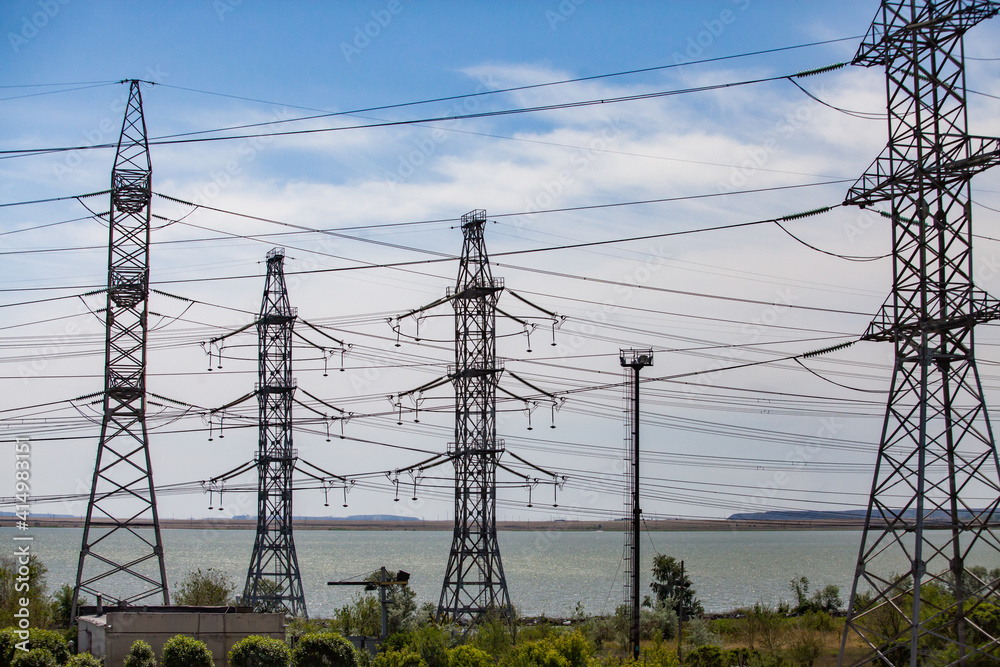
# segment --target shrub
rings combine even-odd
[[[823,642],[818,632],[806,630],[799,633],[792,642],[789,653],[789,657],[798,665],[802,667],[812,667],[815,661],[819,658],[823,651]]]
[[[726,650],[726,664],[736,667],[747,667],[755,662],[759,660],[760,655],[758,651],[743,647]]]
[[[0,631],[0,667],[10,667],[10,662],[13,658],[16,644],[19,640],[14,628],[6,628]]]
[[[429,667],[448,667],[448,651],[450,636],[447,631],[434,625],[427,625],[411,632],[398,633],[391,636],[382,644],[382,651],[410,649],[420,655]]]
[[[725,652],[720,647],[713,645],[704,645],[696,648],[684,657],[684,663],[686,667],[728,667]]]
[[[613,618],[609,617],[598,617],[594,616],[587,619],[582,625],[582,630],[590,641],[598,650],[602,648],[603,644],[614,640],[616,636],[615,622]]]
[[[48,630],[32,628],[29,632],[28,648],[33,649],[44,649],[50,654],[57,664],[64,665],[70,656],[68,644],[65,639],[60,633]],[[25,655],[25,651],[14,651],[15,644],[22,641],[11,627],[3,632],[10,637],[9,652],[5,664],[13,665],[13,660],[19,655]],[[0,639],[0,651],[7,640]]]
[[[52,653],[46,649],[42,648],[35,648],[28,651],[18,651],[11,661],[11,667],[57,667],[58,663]]]
[[[353,645],[339,634],[331,632],[305,634],[299,641],[291,654],[293,667],[357,667],[358,661]]]
[[[643,648],[641,652],[639,661],[646,667],[677,667],[678,661],[675,645],[660,641],[655,641]]]
[[[180,605],[213,606],[229,605],[233,603],[233,594],[236,588],[235,582],[225,574],[213,568],[209,568],[204,572],[199,568],[195,571],[189,571],[177,587],[174,596],[174,603]]]
[[[507,654],[513,648],[513,639],[510,626],[506,620],[498,614],[490,613],[480,620],[476,628],[475,633],[469,642],[470,645],[483,651],[497,660]]]
[[[167,640],[164,645],[161,656],[162,667],[215,667],[211,652],[204,643],[193,638],[182,635],[177,635]]]
[[[521,667],[528,665],[539,667],[586,667],[594,651],[593,647],[579,630],[569,633],[551,636],[541,640],[522,643],[500,663],[509,667]]]
[[[283,641],[273,638],[258,636],[250,636],[235,644],[228,654],[228,660],[230,667],[288,667],[291,659],[291,651]]]
[[[494,662],[488,653],[480,649],[470,645],[462,645],[450,650],[448,654],[449,667],[493,667]]]
[[[721,643],[719,637],[710,630],[708,623],[701,619],[693,619],[687,626],[687,637],[689,642],[696,647],[707,646],[705,645],[719,646]]]
[[[66,667],[103,667],[103,661],[89,653],[81,653],[70,657],[66,664]]]
[[[123,667],[156,667],[156,660],[154,652],[151,646],[146,642],[142,640],[136,640],[132,644],[128,653],[124,659],[123,663]]]
[[[373,667],[427,667],[426,661],[417,653],[409,648],[405,648],[398,650],[391,650],[380,653],[375,657],[372,663]]]

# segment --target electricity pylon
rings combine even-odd
[[[266,282],[257,326],[259,341],[259,370],[256,390],[259,408],[259,446],[256,461],[258,472],[258,506],[257,531],[243,596],[243,603],[263,611],[284,612],[293,616],[308,616],[293,537],[292,512],[292,477],[297,455],[292,446],[292,402],[296,384],[292,376],[292,332],[297,313],[290,305],[283,269],[284,249],[276,248],[268,252]]]
[[[455,518],[453,539],[438,607],[438,617],[446,616],[454,622],[474,622],[486,612],[494,611],[509,619],[513,616],[497,540],[496,519],[496,468],[505,446],[496,436],[496,389],[504,367],[496,355],[496,306],[504,285],[502,279],[492,277],[483,232],[486,221],[486,210],[474,210],[460,218],[464,241],[456,287],[451,297],[455,311],[456,343],[456,366],[448,371],[456,391],[456,413],[454,449],[455,485]]]
[[[997,594],[999,583],[975,565],[995,567],[1000,559],[1000,543],[995,532],[1000,493],[1000,467],[974,356],[973,326],[1000,317],[998,303],[973,286],[970,181],[973,175],[997,163],[999,140],[967,135],[963,39],[965,31],[997,13],[1000,3],[979,1],[884,0],[853,64],[886,67],[889,145],[850,191],[845,203],[863,206],[890,202],[894,269],[892,294],[864,336],[869,340],[894,342],[894,371],[839,660],[859,642],[864,650],[851,664],[981,664],[998,660],[997,639],[981,622],[982,603]]]
[[[105,314],[106,334],[105,375],[102,424],[82,540],[73,599],[73,618],[81,594],[101,595],[107,603],[128,604],[157,597],[170,604],[146,426],[146,351],[148,331],[149,254],[151,169],[139,82],[130,81],[129,96],[112,172],[107,297]]]

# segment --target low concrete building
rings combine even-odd
[[[105,667],[121,667],[124,659],[134,641],[140,639],[150,644],[159,659],[165,642],[175,635],[186,635],[204,642],[212,653],[216,667],[228,667],[228,653],[234,644],[247,637],[257,635],[285,640],[284,614],[278,613],[253,613],[250,607],[200,607],[182,606],[106,607],[101,608],[81,606],[78,618],[78,652],[88,652],[104,660]]]

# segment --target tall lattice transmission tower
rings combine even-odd
[[[292,332],[297,313],[290,305],[283,269],[284,249],[276,248],[268,252],[266,281],[259,318],[257,322],[259,359],[258,381],[256,389],[259,408],[259,445],[256,461],[258,473],[258,516],[256,536],[242,601],[256,609],[284,612],[294,616],[308,616],[293,537],[292,514],[292,476],[298,453],[292,448],[292,404],[296,383],[292,376]]]
[[[149,254],[151,169],[139,82],[130,81],[129,95],[111,179],[110,233],[106,311],[106,345],[102,424],[79,557],[73,605],[74,618],[80,594],[102,595],[108,603],[130,604],[158,596],[167,605],[169,598],[146,426],[146,360],[149,277]]]
[[[889,202],[893,244],[893,291],[864,337],[869,340],[894,342],[894,371],[841,650],[841,663],[859,642],[864,650],[853,664],[983,664],[986,649],[995,653],[998,639],[981,624],[982,602],[997,594],[999,583],[975,565],[994,568],[1000,560],[1000,544],[995,533],[1000,495],[1000,470],[973,350],[973,326],[1000,317],[998,303],[973,286],[970,181],[973,175],[999,162],[1000,141],[967,134],[963,33],[1000,10],[1000,3],[968,0],[885,0],[853,63],[886,68],[890,144],[850,192],[845,203],[865,206]]]
[[[497,540],[496,519],[496,468],[505,446],[496,436],[496,389],[504,367],[496,355],[496,306],[504,285],[502,280],[491,275],[484,236],[486,210],[475,210],[461,217],[464,242],[455,290],[450,296],[455,310],[456,344],[455,369],[448,369],[456,391],[456,412],[454,449],[455,485],[455,518],[453,539],[438,607],[438,616],[448,616],[453,622],[475,622],[482,614],[492,610],[511,619],[512,611]]]

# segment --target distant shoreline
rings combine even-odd
[[[857,520],[850,519],[825,521],[819,520],[650,520],[644,522],[643,530],[656,531],[764,531],[787,530],[861,530],[864,524],[863,519]],[[296,519],[293,525],[296,530],[359,531],[452,531],[453,521],[400,521],[317,519]],[[627,524],[623,521],[568,521],[497,521],[497,531],[593,531],[621,532]],[[242,530],[255,530],[256,519],[214,519],[160,519],[161,529]],[[84,518],[62,518],[33,518],[28,521],[30,527],[83,528]],[[5,517],[0,522],[0,527],[14,527],[16,521]]]

